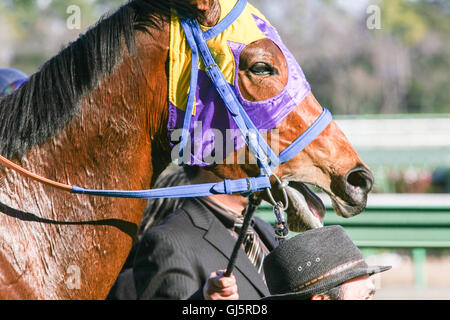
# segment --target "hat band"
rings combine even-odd
[[[338,266],[332,269],[326,273],[315,278],[305,283],[298,286],[295,291],[296,292],[305,288],[319,281],[324,279],[341,272],[345,270],[349,269],[355,265],[364,261],[364,259],[360,259],[358,260],[352,261]]]

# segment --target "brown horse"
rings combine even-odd
[[[49,61],[15,93],[0,98],[0,153],[36,174],[65,183],[99,189],[148,189],[171,161],[167,126],[168,116],[168,78],[166,65],[169,51],[169,3],[182,15],[194,16],[204,26],[214,26],[220,17],[220,7],[216,0],[167,1],[163,0],[134,0],[107,17]],[[24,178],[13,171],[1,168],[0,176],[0,299],[102,299],[106,297],[127,256],[146,204],[145,200],[116,199],[67,194]],[[302,152],[275,170],[278,176],[289,182],[290,220],[295,221],[296,215],[304,215],[299,224],[292,223],[292,228],[314,227],[323,215],[323,206],[302,182],[315,184],[330,195],[338,215],[352,216],[362,211],[373,182],[371,174],[336,125],[332,122],[321,135]],[[266,99],[278,93],[286,82],[286,63],[278,48],[269,41],[259,41],[248,46],[241,55],[239,82],[244,97],[253,101]],[[284,149],[318,118],[322,108],[310,93],[304,100],[279,126],[280,150]],[[209,168],[218,177],[236,178],[259,175],[256,165],[219,165]],[[261,67],[277,70],[268,76]]]

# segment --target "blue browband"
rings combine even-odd
[[[256,158],[261,173],[258,177],[224,181],[219,183],[199,184],[138,191],[103,190],[91,190],[73,186],[72,193],[114,197],[151,199],[156,198],[171,198],[194,197],[222,194],[240,193],[245,195],[271,188],[270,178],[273,169],[282,163],[289,161],[324,131],[332,119],[331,114],[325,107],[322,113],[306,131],[277,156],[261,135],[247,114],[217,65],[210,51],[206,42],[220,34],[238,18],[247,4],[247,0],[239,0],[236,5],[228,15],[213,28],[203,32],[195,19],[181,19],[180,22],[191,50],[192,54],[190,87],[183,125],[183,132],[180,142],[180,156],[182,156],[187,143],[194,105],[198,76],[199,56],[203,60],[207,73],[242,134],[250,150]]]

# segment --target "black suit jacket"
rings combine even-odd
[[[120,274],[108,298],[115,299],[203,299],[202,289],[211,272],[226,268],[236,241],[225,227],[211,211],[201,203],[186,199],[181,208],[167,217],[163,223],[147,231],[137,250],[136,255],[132,269],[127,269]],[[262,278],[250,261],[243,250],[239,251],[233,273],[236,278],[240,300],[255,300],[270,294]],[[273,249],[276,243],[273,234],[273,228],[259,218],[255,218],[255,229],[269,250]]]

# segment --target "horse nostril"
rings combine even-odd
[[[357,168],[348,173],[346,180],[348,184],[349,185],[355,189],[359,188],[360,189],[365,192],[370,192],[373,186],[374,180],[372,173],[367,169],[365,168]]]

